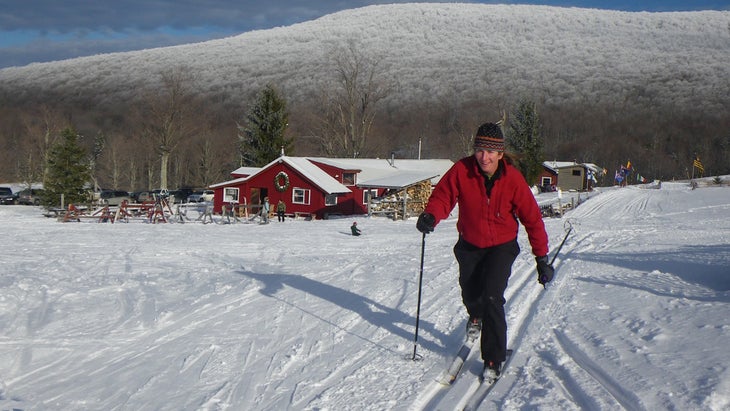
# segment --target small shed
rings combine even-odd
[[[543,170],[540,174],[536,183],[542,191],[554,191],[558,188],[565,190],[574,190],[583,191],[590,190],[595,182],[595,178],[599,175],[601,169],[597,166],[593,164],[588,164],[573,162],[547,161],[543,163]]]

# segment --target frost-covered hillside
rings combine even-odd
[[[249,95],[271,81],[283,89],[292,101],[301,101],[319,89],[332,76],[332,53],[351,44],[374,61],[399,86],[391,101],[439,102],[457,95],[464,100],[500,95],[506,98],[537,97],[549,103],[562,103],[622,105],[628,100],[636,104],[700,105],[711,111],[727,110],[727,97],[730,93],[730,12],[711,11],[662,13],[626,12],[544,6],[414,3],[372,6],[339,12],[309,22],[195,44],[123,53],[109,54],[0,70],[0,92],[13,99],[46,95],[71,97],[96,95],[108,102],[138,96],[142,87],[153,87],[161,71],[185,65],[198,75],[201,92],[237,97]]]
[[[452,249],[457,237],[454,219],[447,219],[426,238],[418,352],[424,359],[417,363],[404,358],[412,358],[422,237],[412,221],[364,218],[258,224],[148,224],[141,221],[107,224],[93,222],[63,223],[41,216],[41,210],[30,206],[0,206],[2,273],[0,277],[0,410],[454,410],[463,405],[463,395],[472,389],[480,366],[474,355],[450,392],[441,390],[435,380],[464,338],[465,312],[461,304]],[[556,278],[545,291],[538,283],[524,232],[518,237],[523,250],[515,263],[507,293],[508,343],[517,352],[483,409],[524,410],[727,410],[730,406],[730,366],[727,342],[730,337],[730,186],[690,189],[686,183],[663,183],[661,189],[605,188],[562,218],[545,220],[553,250],[564,236],[566,220],[575,227],[556,262]],[[353,220],[363,229],[361,238],[348,235]]]

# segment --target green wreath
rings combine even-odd
[[[274,181],[274,185],[276,190],[280,192],[284,192],[285,191],[289,188],[290,182],[289,177],[285,172],[281,171],[275,176]],[[283,185],[281,182],[282,178],[283,180]]]

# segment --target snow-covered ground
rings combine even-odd
[[[426,237],[419,338],[415,347],[424,360],[412,361],[422,237],[412,221],[367,218],[258,224],[61,223],[42,216],[38,207],[0,206],[0,219],[4,234],[0,246],[0,410],[380,410],[455,409],[464,404],[460,397],[472,388],[479,363],[471,360],[451,390],[440,389],[434,381],[464,339],[465,314],[460,302],[452,247],[456,239],[455,219],[447,220]],[[552,248],[558,247],[568,220],[575,227],[556,262],[556,280],[544,291],[538,283],[523,231],[519,234],[523,251],[516,262],[507,295],[509,344],[516,352],[506,372],[482,409],[541,409],[718,410],[730,408],[730,245],[730,187],[688,188],[686,184],[664,183],[660,189],[604,189],[561,219],[546,219]],[[347,235],[354,219],[365,234],[358,238]]]

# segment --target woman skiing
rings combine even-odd
[[[462,299],[468,313],[467,338],[476,338],[481,332],[481,353],[484,364],[483,378],[493,380],[498,378],[506,355],[507,326],[504,309],[504,292],[507,286],[513,264],[520,250],[517,240],[519,221],[525,226],[533,253],[536,257],[539,282],[544,285],[552,279],[554,271],[548,260],[548,239],[539,207],[529,186],[523,176],[511,163],[505,155],[505,142],[500,127],[493,123],[484,123],[477,131],[474,142],[475,153],[458,161],[441,179],[430,196],[427,206],[417,220],[417,229],[423,233],[430,233],[438,223],[449,215],[455,206],[459,204],[459,216],[457,224],[459,238],[454,248],[454,253],[459,265],[459,281]]]

